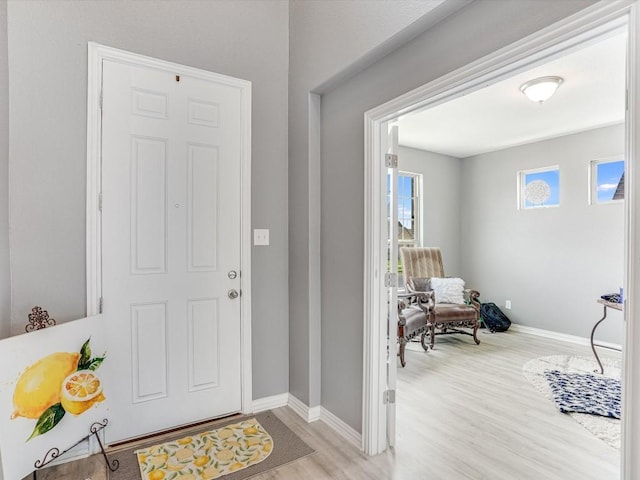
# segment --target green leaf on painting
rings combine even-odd
[[[90,338],[85,341],[85,342],[82,346],[80,353],[80,358],[78,364],[78,370],[83,370],[87,369],[90,362],[91,356],[91,349],[89,344]]]
[[[33,432],[27,440],[28,441],[53,429],[65,415],[65,411],[61,404],[57,403],[48,408],[40,417],[37,422]]]
[[[90,360],[85,368],[86,369],[94,371],[98,369],[104,360],[106,356],[104,353],[102,357],[98,357]]]

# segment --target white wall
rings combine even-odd
[[[60,322],[85,316],[85,228],[87,41],[91,41],[171,61],[253,81],[252,132],[252,226],[270,229],[271,246],[254,248],[252,261],[253,297],[253,398],[260,398],[288,391],[288,334],[287,135],[288,72],[288,3],[253,1],[110,0],[92,1],[54,0],[8,1],[8,29],[10,101],[10,147],[12,310],[13,331],[20,331],[32,306],[40,305]]]
[[[513,322],[529,326],[588,338],[593,325],[602,315],[602,307],[595,302],[604,293],[617,292],[623,282],[624,266],[624,203],[588,205],[588,177],[590,161],[617,155],[624,157],[624,124],[594,130],[463,159],[463,207],[462,248],[464,277],[480,290],[483,303],[490,301],[502,306],[507,299],[512,301],[512,310],[504,310]],[[518,171],[549,166],[560,165],[560,207],[517,210],[517,180]],[[598,339],[622,345],[622,313],[612,312],[607,321],[598,328]]]
[[[0,5],[0,339],[9,336],[10,330],[10,280],[9,257],[9,204],[8,161],[9,145],[8,98],[9,94],[8,79],[7,45],[6,0],[1,0]]]
[[[407,147],[399,146],[399,170],[423,174],[422,223],[423,238],[422,246],[441,247],[446,276],[458,276],[462,274],[460,262],[461,228],[461,214],[462,196],[461,187],[462,161],[458,158]],[[467,280],[467,285],[474,288],[478,287]]]

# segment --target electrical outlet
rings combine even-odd
[[[505,308],[507,309],[511,309],[511,302],[510,300],[506,300],[505,303]]]

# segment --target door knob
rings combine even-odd
[[[239,294],[238,290],[232,289],[228,291],[228,296],[230,299],[234,299],[238,298]]]
[[[234,270],[232,270],[228,272],[228,278],[231,279],[235,279],[237,276],[237,272]]]

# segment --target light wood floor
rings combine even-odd
[[[275,413],[317,453],[252,478],[252,480],[283,479],[306,479],[483,480],[619,480],[619,452],[598,439],[567,415],[560,414],[553,405],[530,385],[521,373],[522,365],[531,359],[546,355],[565,354],[592,355],[589,348],[510,331],[502,334],[480,334],[481,344],[475,347],[470,337],[457,335],[438,337],[435,350],[425,353],[418,344],[411,344],[407,352],[407,367],[398,369],[398,436],[396,448],[376,457],[366,457],[320,421],[308,425],[288,407],[276,409]],[[94,456],[87,459],[44,470],[38,473],[38,480],[107,480],[102,457]],[[603,350],[602,357],[621,358],[619,353]]]

